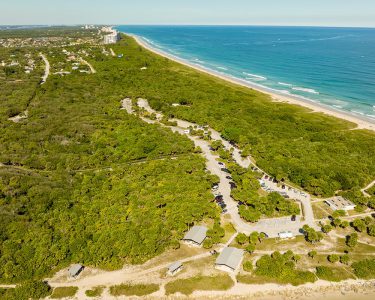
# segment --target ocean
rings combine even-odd
[[[375,120],[375,29],[361,28],[282,27],[252,26],[117,26],[118,31],[134,34],[142,38],[153,47],[192,63],[225,75],[237,78],[279,94],[289,95],[306,99],[330,106],[335,109],[366,117]]]

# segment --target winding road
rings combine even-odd
[[[226,178],[228,175],[218,163],[219,156],[213,153],[210,149],[210,142],[189,134],[187,128],[197,126],[197,124],[182,120],[176,119],[170,121],[177,121],[177,126],[166,126],[158,121],[162,119],[163,115],[151,108],[147,100],[139,97],[137,105],[151,114],[156,114],[156,120],[151,120],[142,116],[141,119],[148,123],[157,123],[162,126],[170,128],[173,132],[177,132],[186,136],[193,141],[196,147],[200,147],[202,151],[202,155],[206,158],[206,168],[213,174],[218,176],[220,180],[218,191],[223,197],[223,199],[227,206],[226,208],[231,217],[233,225],[238,232],[249,234],[254,231],[267,233],[268,237],[278,237],[278,234],[283,231],[290,231],[295,235],[301,235],[300,229],[306,224],[313,228],[318,229],[315,223],[312,207],[309,195],[299,197],[293,190],[289,193],[292,199],[296,199],[301,202],[303,210],[304,218],[299,218],[295,221],[291,221],[291,217],[287,217],[268,219],[264,219],[254,224],[246,222],[240,217],[237,206],[238,204],[231,196],[230,180]],[[232,145],[227,141],[222,138],[220,133],[210,128],[212,140],[220,140],[227,150],[233,149],[233,159],[242,167],[247,168],[253,165],[259,169],[256,165],[252,163],[249,157],[245,158],[241,157],[240,149]],[[273,190],[281,189],[275,185]],[[131,104],[127,102],[127,107]],[[130,112],[129,107],[126,111]]]

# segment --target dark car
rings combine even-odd
[[[223,200],[223,196],[221,195],[217,195],[215,198],[216,202],[217,201]]]
[[[226,176],[226,179],[231,180],[232,180],[232,177],[230,176]]]
[[[233,182],[229,182],[231,189],[237,188],[237,185]]]
[[[217,163],[222,166],[225,164],[221,162]]]
[[[296,221],[296,215],[292,215],[291,220],[292,221]]]
[[[230,173],[230,171],[226,168],[221,168],[221,171],[228,173]]]
[[[237,207],[239,207],[243,205],[244,205],[246,204],[241,201],[239,201],[237,205]]]

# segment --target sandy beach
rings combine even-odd
[[[259,86],[255,84],[251,84],[242,80],[231,77],[215,71],[211,70],[164,52],[151,46],[140,37],[134,35],[128,34],[134,38],[141,46],[154,53],[194,69],[230,82],[236,84],[253,89],[271,96],[274,101],[292,104],[302,106],[312,110],[314,112],[321,113],[351,122],[357,125],[356,129],[365,129],[375,131],[375,121],[365,117],[355,115],[342,111],[337,110],[332,107],[312,101],[311,101],[290,95],[281,95],[271,91],[266,88]]]

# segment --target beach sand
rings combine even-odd
[[[281,102],[305,107],[312,110],[314,112],[321,113],[351,122],[357,125],[354,129],[365,129],[375,131],[375,121],[364,117],[353,115],[344,111],[340,111],[326,105],[307,100],[301,99],[292,95],[281,95],[268,90],[268,89],[228,76],[205,68],[199,65],[185,61],[185,60],[164,52],[151,46],[141,38],[137,36],[129,34],[131,36],[135,39],[137,43],[146,49],[154,53],[194,69],[230,82],[236,84],[253,89],[266,94],[270,95],[275,102]]]

